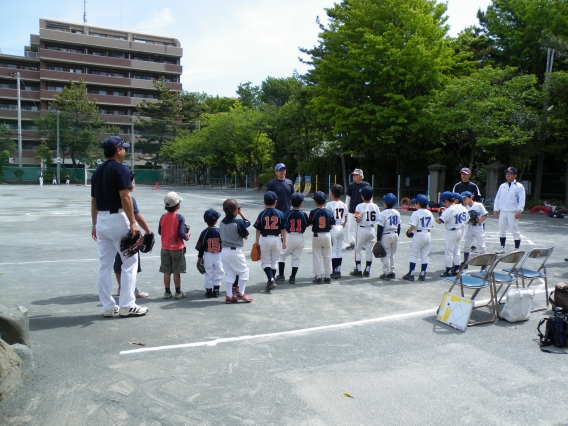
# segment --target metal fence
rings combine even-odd
[[[19,183],[34,184],[39,182],[39,177],[41,169],[38,167],[3,167],[1,180],[10,183]],[[136,178],[136,182],[140,184],[151,184],[163,181],[163,170],[139,169],[135,169]],[[85,184],[85,170],[81,168],[77,169],[69,168],[61,168],[60,175],[61,183],[64,183],[66,174],[69,174],[72,184]],[[44,184],[51,184],[53,176],[56,172],[56,168],[43,170]],[[19,177],[13,172],[16,170],[22,170],[23,174]]]

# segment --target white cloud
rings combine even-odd
[[[154,32],[165,29],[175,23],[174,17],[169,7],[167,7],[160,11],[153,11],[151,20],[143,21],[138,22],[137,26],[137,30],[144,32]]]

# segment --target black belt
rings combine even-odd
[[[363,225],[358,225],[362,228],[371,227],[372,225],[365,226]]]
[[[451,231],[456,230],[457,230],[457,228],[452,228],[449,230],[453,230]]]
[[[230,250],[235,250],[238,248],[234,247],[230,247]]]
[[[416,230],[416,232],[430,232],[430,230]]]
[[[117,209],[113,210],[109,210],[110,215],[111,214],[115,214],[119,213],[119,210]]]
[[[392,233],[393,234],[396,232],[383,232],[383,235],[390,234]]]

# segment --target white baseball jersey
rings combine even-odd
[[[383,234],[387,233],[396,232],[398,229],[401,222],[400,219],[400,214],[396,209],[388,208],[380,212],[377,224],[383,227]]]
[[[381,238],[381,243],[386,252],[386,256],[380,259],[383,265],[383,273],[388,274],[393,273],[395,268],[394,257],[397,250],[398,240],[398,236],[397,232],[400,226],[400,214],[397,210],[390,208],[386,208],[379,214],[378,225],[383,227],[383,232]]]
[[[434,221],[431,211],[424,209],[420,209],[413,212],[410,219],[409,224],[415,227],[416,229],[415,231],[429,230],[433,229]]]
[[[463,206],[453,204],[446,208],[443,212],[439,219],[444,223],[446,230],[459,230],[464,224],[467,220],[467,210],[464,208],[462,209]]]
[[[469,220],[469,212],[473,210],[474,211],[476,212],[480,220],[483,216],[484,216],[488,214],[487,210],[485,208],[482,203],[476,202],[472,202],[474,203],[470,206],[465,205],[465,207],[468,213],[468,222]],[[467,226],[471,226],[474,224],[468,223]]]
[[[348,209],[346,205],[342,201],[338,200],[339,201],[331,201],[327,203],[325,207],[333,213],[336,223],[336,225],[343,225],[346,219],[348,213]]]
[[[361,227],[372,226],[379,222],[378,221],[380,213],[380,209],[376,204],[372,203],[361,203],[356,206],[355,215],[361,218],[360,222],[357,225]]]

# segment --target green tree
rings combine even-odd
[[[327,10],[328,28],[321,26],[318,45],[310,50],[302,49],[312,58],[307,62],[314,65],[305,78],[315,91],[311,104],[321,121],[328,124],[327,136],[330,141],[341,135],[342,152],[369,156],[373,164],[379,161],[394,160],[397,165],[397,172],[403,175],[405,161],[422,148],[419,120],[432,92],[442,88],[454,66],[454,52],[446,35],[448,28],[444,14],[447,7],[432,0],[351,0],[342,2]]]
[[[565,179],[566,189],[566,193],[565,206],[568,206],[568,72],[554,72],[550,74],[546,87],[547,95],[552,108],[547,113],[547,127],[550,143],[547,144],[547,151],[555,156],[555,158],[563,159],[566,163],[566,175]]]
[[[200,128],[200,124],[199,119],[201,115],[210,112],[210,107],[205,103],[209,97],[206,93],[190,92],[182,91],[180,95],[182,104],[181,117],[186,129],[195,130]]]
[[[49,148],[46,142],[47,141],[42,141],[38,147],[34,154],[35,159],[43,164],[43,167],[47,168],[51,166],[52,162],[52,152]]]
[[[232,107],[237,103],[238,99],[229,97],[221,97],[217,96],[208,98],[203,102],[209,109],[212,114],[223,112],[229,112]]]
[[[154,86],[159,93],[159,99],[156,103],[145,99],[138,105],[137,110],[139,119],[136,124],[142,131],[142,133],[137,142],[136,147],[145,154],[154,155],[153,162],[155,166],[159,160],[159,151],[162,146],[176,137],[177,133],[181,126],[182,112],[182,98],[180,92],[172,90],[173,84],[169,84],[163,79],[153,81]]]
[[[100,158],[100,150],[98,137],[104,129],[104,122],[100,118],[100,112],[96,104],[96,100],[90,101],[87,95],[86,84],[81,80],[77,82],[70,81],[70,85],[64,88],[62,94],[55,94],[55,102],[50,102],[50,106],[59,111],[60,149],[64,156],[67,151],[76,170],[79,162],[91,164],[94,158]],[[58,113],[51,111],[45,116],[34,121],[42,136],[46,137],[48,146],[51,150],[56,149]]]
[[[2,172],[3,166],[5,166],[12,152],[16,150],[17,146],[13,139],[13,135],[11,130],[7,128],[6,124],[0,124],[0,181],[2,177]]]
[[[243,84],[239,84],[236,91],[238,98],[242,106],[250,108],[258,108],[260,104],[260,98],[259,100],[260,90],[258,86],[254,86],[251,82],[248,82]]]
[[[486,67],[469,75],[454,79],[432,99],[423,118],[423,126],[436,133],[435,138],[440,138],[445,154],[455,160],[454,164],[472,166],[479,158],[482,162],[490,156],[513,161],[524,166],[518,168],[523,171],[532,157],[540,124],[540,103],[542,99],[538,89],[535,75],[520,75],[514,68],[498,69]]]
[[[263,103],[277,107],[283,107],[293,96],[298,94],[299,90],[304,86],[300,79],[296,76],[285,78],[277,78],[268,76],[261,84],[259,97]]]

